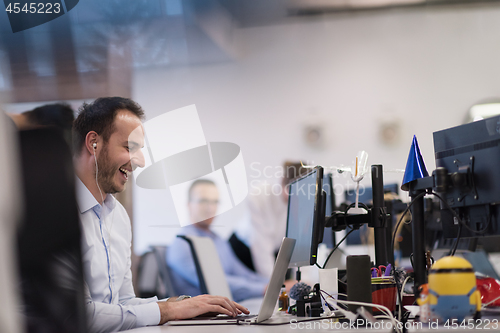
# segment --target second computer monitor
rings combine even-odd
[[[315,167],[312,171],[303,177],[292,182],[289,186],[289,194],[287,224],[287,237],[295,239],[296,243],[290,263],[290,267],[296,267],[313,265],[316,263],[316,259],[320,227],[323,227],[324,217],[319,215],[324,214],[324,210],[322,206],[322,199],[323,167]]]

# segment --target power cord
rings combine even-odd
[[[356,229],[351,229],[335,246],[331,251],[328,256],[324,263],[323,268],[324,269],[330,258],[333,254],[334,252],[345,239]]]
[[[474,230],[467,225],[459,216],[453,208],[448,204],[446,200],[443,199],[440,195],[433,191],[429,192],[438,198],[444,205],[453,215],[456,218],[460,225],[464,227],[469,231],[475,234],[481,235],[487,232],[488,229],[491,223],[491,216],[489,216],[488,221],[485,227],[482,229],[478,231]]]
[[[404,281],[402,285],[399,299],[399,303],[398,320],[401,321],[402,317],[402,304],[404,289],[407,282],[411,277],[409,276],[407,276]]]
[[[391,245],[391,253],[394,253],[394,244],[396,240],[396,235],[400,225],[406,215],[416,200],[426,195],[427,194],[426,192],[422,192],[414,198],[411,201],[403,212],[395,228],[393,233],[393,237]]]
[[[334,299],[332,295],[323,290],[319,291],[325,294],[330,297],[325,300],[325,303],[333,302],[336,307],[340,310],[338,303],[351,305],[368,306],[373,307],[378,309],[390,320],[393,325],[394,329],[397,333],[401,333],[401,329],[402,325],[397,319],[395,319],[392,313],[388,308],[384,306],[379,304],[360,302],[340,300]]]
[[[457,250],[460,239],[461,238],[462,224],[459,224],[458,233],[453,247],[451,251],[450,252],[450,256],[454,256],[456,251]]]

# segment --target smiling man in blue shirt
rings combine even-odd
[[[136,298],[133,290],[131,270],[131,227],[130,220],[124,208],[111,194],[123,191],[133,170],[144,165],[144,157],[140,149],[144,146],[144,134],[141,122],[144,114],[140,106],[129,99],[118,97],[98,98],[92,103],[83,105],[73,127],[73,142],[75,171],[77,176],[76,186],[82,233],[82,251],[86,288],[86,307],[88,312],[90,328],[92,332],[108,332],[129,329],[142,326],[162,324],[170,320],[190,318],[208,312],[216,312],[233,315],[243,312],[248,313],[247,309],[223,297],[206,295],[179,301],[159,301],[155,297],[147,299]]]
[[[219,195],[217,187],[211,180],[199,179],[191,184],[188,194],[188,210],[192,224],[181,229],[180,235],[207,237],[213,240],[223,268],[233,299],[239,301],[250,298],[263,296],[269,280],[248,269],[235,255],[229,243],[210,230],[211,225],[217,210]],[[173,280],[177,291],[191,295],[197,295],[201,294],[195,266],[188,243],[180,238],[176,238],[167,251],[167,263],[173,271]]]

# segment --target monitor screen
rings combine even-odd
[[[289,186],[288,214],[287,219],[287,232],[286,236],[296,240],[296,244],[292,256],[290,263],[290,267],[296,267],[314,265],[316,261],[319,233],[319,224],[323,225],[319,215],[323,212],[322,207],[322,191],[323,167],[316,167],[313,171],[303,177],[292,182]]]
[[[325,216],[331,216],[333,211],[335,210],[335,198],[333,188],[333,178],[331,173],[326,173],[323,178],[323,189],[326,193],[326,197]],[[330,226],[329,228],[324,228],[323,242],[327,247],[331,249],[335,246],[335,235]]]

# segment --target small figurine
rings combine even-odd
[[[431,316],[436,317],[444,321],[451,319],[457,319],[459,323],[467,316],[474,316],[481,310],[481,297],[480,293],[476,288],[476,278],[471,264],[464,258],[452,256],[447,256],[436,261],[429,272],[427,301],[430,306]]]
[[[425,322],[434,321],[436,318],[433,317],[431,311],[430,312],[429,298],[428,285],[427,283],[422,285],[419,288],[420,293],[419,294],[419,298],[417,299],[417,303],[420,307],[420,320],[421,322]]]

